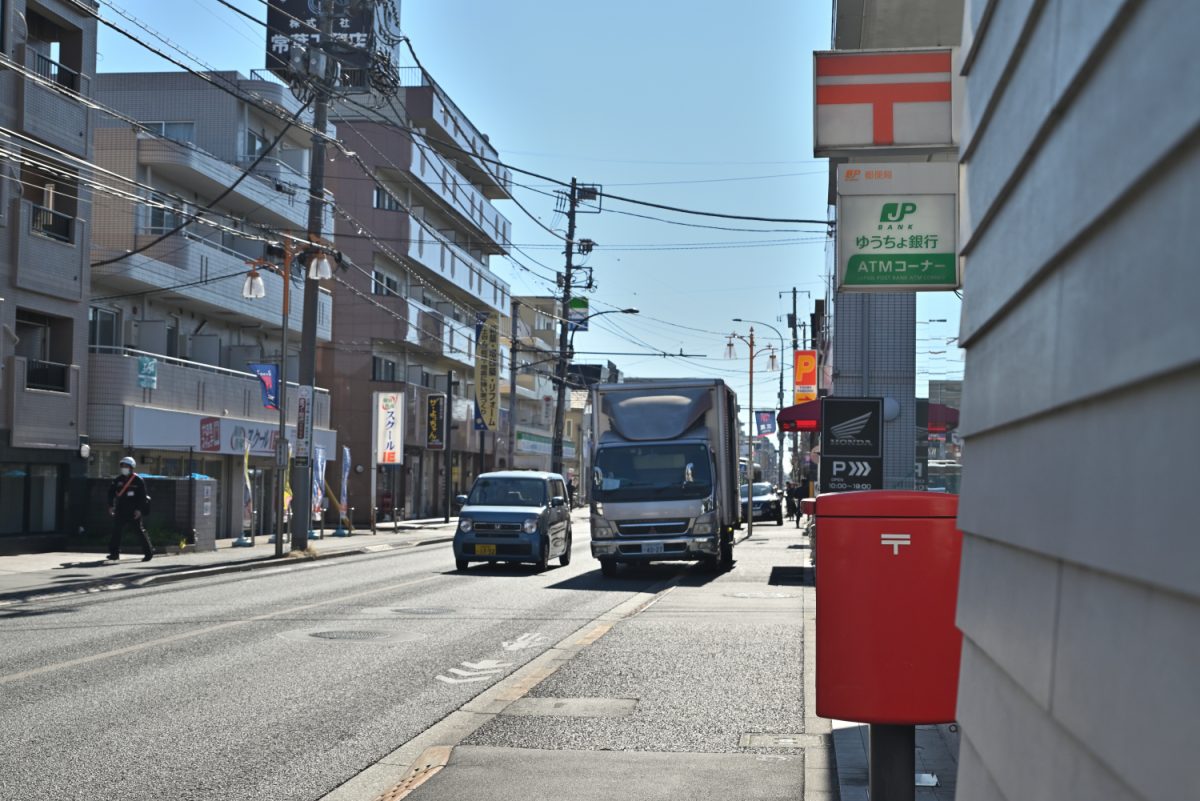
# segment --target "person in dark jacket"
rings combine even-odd
[[[124,457],[120,462],[120,474],[113,479],[108,490],[108,509],[110,516],[114,518],[114,524],[109,546],[108,560],[119,560],[122,536],[126,527],[132,527],[140,536],[144,554],[143,561],[150,561],[154,553],[145,529],[143,518],[149,507],[149,498],[147,494],[144,480],[135,472],[136,462],[132,457]]]

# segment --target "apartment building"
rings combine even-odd
[[[0,4],[0,52],[14,65],[0,64],[0,278],[3,282],[0,322],[0,552],[52,547],[78,527],[86,496],[88,424],[86,417],[86,366],[88,271],[92,174],[83,166],[92,158],[92,124],[81,99],[93,94],[96,53],[96,22],[82,6],[96,6],[89,0],[78,4],[48,0],[6,0]]]
[[[350,494],[359,524],[370,522],[372,507],[379,521],[445,514],[447,459],[452,494],[468,489],[477,472],[494,464],[499,432],[478,432],[473,424],[476,359],[475,326],[477,314],[504,315],[510,307],[510,286],[492,271],[489,260],[508,251],[511,225],[491,202],[510,197],[511,175],[484,160],[499,157],[489,141],[433,80],[421,70],[401,70],[403,87],[389,106],[368,95],[354,95],[333,105],[339,136],[355,157],[334,153],[328,166],[328,185],[338,200],[337,240],[349,266],[339,277],[346,283],[335,292],[333,338],[321,351],[318,370],[321,384],[329,386],[342,440],[352,451]],[[372,411],[376,392],[404,392],[403,463],[376,464]],[[443,446],[429,439],[429,397],[448,393],[451,422]]]
[[[217,497],[201,511],[216,516],[217,537],[239,536],[244,526],[242,502],[244,448],[248,442],[256,508],[250,524],[260,533],[272,530],[282,471],[276,468],[279,412],[264,405],[262,385],[250,364],[281,365],[292,380],[298,375],[303,285],[295,268],[287,326],[289,347],[283,351],[283,278],[264,269],[265,298],[242,297],[249,262],[264,257],[266,241],[306,229],[310,134],[285,122],[300,108],[290,91],[265,73],[210,72],[211,83],[188,73],[105,73],[93,81],[97,101],[138,122],[139,126],[99,113],[94,119],[98,166],[126,180],[137,201],[97,194],[93,208],[92,269],[88,333],[90,382],[86,408],[93,451],[89,476],[113,475],[119,457],[132,453],[144,473],[175,477],[198,473],[217,479]],[[327,391],[317,388],[314,403],[315,441],[330,461],[338,456]],[[318,312],[318,342],[330,339],[333,304],[328,287],[322,287]],[[297,391],[294,381],[285,393],[289,426],[295,424]],[[172,235],[176,226],[203,211],[201,217]],[[332,212],[327,211],[325,231],[331,230]],[[312,124],[307,111],[298,121]]]

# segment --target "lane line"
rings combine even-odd
[[[120,656],[218,631],[325,606],[332,605],[371,595],[392,591],[441,578],[441,576],[429,576],[424,578],[342,596],[335,598],[261,614],[242,620],[227,622],[192,631],[184,632],[105,652],[47,665],[0,677],[0,685],[11,683],[58,670],[62,670],[109,658]]]

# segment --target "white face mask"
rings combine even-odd
[[[130,467],[126,466],[122,466],[120,469],[121,474],[124,476],[130,475],[132,471]]]

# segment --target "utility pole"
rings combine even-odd
[[[563,444],[564,412],[568,350],[568,341],[570,324],[568,320],[573,278],[573,259],[575,247],[576,211],[578,200],[578,190],[576,177],[572,177],[569,192],[567,208],[568,225],[565,252],[565,265],[563,277],[560,330],[556,371],[557,385],[551,460],[551,472],[562,473],[563,465]]]
[[[509,398],[509,414],[506,469],[514,470],[514,461],[516,430],[515,431],[517,411],[516,407],[517,391],[518,309],[520,303],[513,297],[511,303],[510,332],[510,375]]]
[[[797,288],[793,287],[791,291],[792,299],[792,310],[789,320],[792,338],[793,385],[797,380],[795,373],[796,353],[800,347],[797,337],[798,319],[797,294]],[[798,472],[802,469],[800,465],[798,432],[793,431],[791,435],[792,455],[793,466],[789,472],[797,481],[800,476]],[[793,393],[793,403],[795,398]]]
[[[307,404],[306,414],[307,420],[298,420],[298,439],[303,425],[307,434],[304,452],[297,452],[293,496],[301,505],[300,513],[293,516],[291,551],[305,551],[308,546],[313,490],[313,404],[315,379],[317,322],[320,287],[317,279],[307,274],[304,285],[299,374],[299,401]],[[320,65],[320,73],[312,82],[314,94],[314,111],[307,228],[308,242],[315,243],[321,239],[324,212],[325,152],[325,131],[328,120],[328,107],[332,92],[328,78],[331,59],[326,55],[332,39],[334,0],[322,0],[320,5],[318,57],[308,61]],[[321,252],[309,248],[309,261],[324,257]]]
[[[446,397],[444,413],[445,446],[443,452],[444,492],[444,523],[449,523],[452,509],[452,468],[453,434],[453,412],[454,370],[449,370],[446,375]]]

